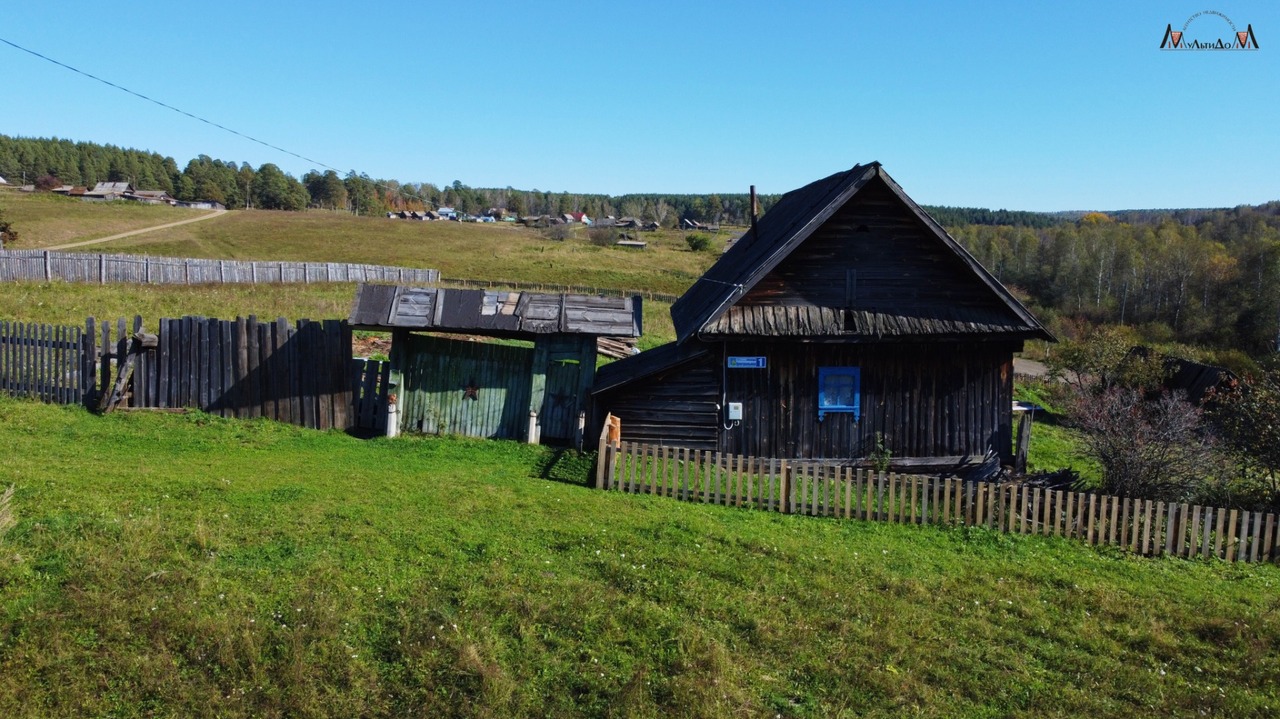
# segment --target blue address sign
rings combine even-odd
[[[766,357],[762,356],[729,356],[727,359],[727,367],[738,369],[762,369],[767,367]]]

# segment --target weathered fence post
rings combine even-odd
[[[793,508],[791,494],[791,479],[790,466],[787,460],[783,459],[780,464],[779,474],[780,480],[780,489],[781,511],[786,514],[792,514]]]

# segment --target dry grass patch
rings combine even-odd
[[[40,249],[80,241],[101,238],[120,233],[188,219],[204,213],[202,211],[122,201],[106,203],[91,202],[49,193],[4,192],[0,197],[7,218],[20,233],[19,244],[7,249]],[[97,247],[115,247],[109,243]]]

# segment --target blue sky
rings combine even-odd
[[[0,17],[0,38],[344,172],[353,168],[377,178],[576,192],[743,192],[753,183],[763,192],[782,192],[861,162],[879,160],[912,197],[925,204],[1040,210],[1231,206],[1280,199],[1280,3],[1207,0],[1097,3],[813,2],[398,2],[228,2],[129,7],[99,3],[7,3]],[[0,134],[92,141],[159,152],[183,163],[199,154],[253,164],[274,163],[296,176],[319,166],[210,127],[0,44]],[[1179,30],[1193,14],[1215,9],[1241,29],[1252,24],[1260,49],[1255,52],[1162,52],[1158,48],[1167,24]],[[1189,37],[1232,37],[1221,16],[1203,15],[1186,28]]]

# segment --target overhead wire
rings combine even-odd
[[[68,64],[13,42],[0,36],[0,42],[38,58],[95,81],[200,122],[276,151],[283,153],[337,173],[342,173],[338,168],[265,141],[169,104],[72,66]],[[402,185],[396,190],[424,203],[426,199],[413,193],[405,193]],[[391,189],[385,184],[370,180],[371,184],[382,189]]]

